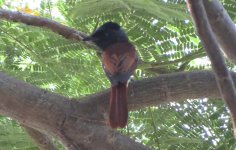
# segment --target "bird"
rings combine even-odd
[[[138,58],[135,47],[129,40],[127,35],[119,24],[110,21],[105,23],[96,29],[91,35],[84,38],[83,41],[92,41],[97,47],[101,49],[101,58],[103,69],[105,73],[111,84],[110,98],[109,103],[109,121],[110,127],[114,129],[119,128],[123,128],[127,125],[128,119],[128,106],[127,102],[128,96],[128,82],[131,76],[134,72],[137,67],[138,62]]]

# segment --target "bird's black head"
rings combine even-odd
[[[97,46],[103,50],[109,46],[118,42],[121,42],[128,41],[128,37],[127,36],[120,26],[116,23],[112,22],[107,22],[101,26],[93,33],[88,37],[84,38],[83,41],[93,41]]]

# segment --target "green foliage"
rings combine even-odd
[[[236,144],[235,141],[232,141],[233,137],[231,122],[228,111],[222,101],[216,100],[212,100],[203,99],[199,100],[188,100],[184,102],[179,103],[173,102],[156,107],[146,108],[136,112],[132,112],[132,117],[129,124],[128,128],[123,132],[127,132],[130,136],[138,141],[142,141],[144,143],[149,146],[151,145],[153,149],[181,150],[186,149],[196,150],[203,149],[219,149],[223,147],[226,149],[236,148]]]
[[[81,18],[97,16],[101,14],[101,10],[103,10],[102,14],[122,12],[128,13],[126,12],[132,12],[132,11],[143,16],[151,16],[165,19],[169,19],[170,16],[175,16],[175,18],[184,19],[189,18],[189,17],[185,12],[185,8],[182,6],[171,3],[166,3],[162,1],[146,0],[104,0],[100,1],[94,0],[82,0],[81,2],[74,4],[76,5],[72,10],[72,12],[73,16]]]
[[[221,0],[225,8],[229,14],[232,19],[232,20],[236,21],[236,11],[235,13],[236,4],[234,0]]]
[[[0,0],[0,8],[4,3],[5,1],[4,0]]]
[[[140,59],[139,67],[134,75],[135,80],[156,76],[160,74],[196,70],[210,69],[210,65],[200,41],[196,35],[193,26],[185,9],[185,4],[184,0],[170,0],[166,2],[159,0],[103,0],[99,1],[95,0],[65,0],[54,3],[47,1],[42,1],[40,10],[39,11],[41,16],[55,19],[71,27],[89,34],[97,27],[107,21],[111,21],[118,22],[124,29],[127,33],[130,39],[136,46]],[[77,98],[109,88],[109,84],[103,72],[99,58],[94,50],[88,48],[82,42],[70,41],[48,30],[16,23],[0,20],[0,69],[10,75],[39,87],[70,97]],[[221,101],[211,100],[190,100],[180,103],[172,103],[166,104],[156,107],[145,108],[141,110],[130,113],[129,126],[124,130],[119,131],[146,145],[153,149],[180,150],[189,149],[193,150],[204,149],[232,149],[236,147],[232,133],[232,127],[229,118],[228,112]],[[1,117],[0,120],[0,128],[6,128],[12,131],[6,133],[0,130],[0,147],[5,144],[7,149],[14,149],[10,146],[15,146],[15,149],[27,149],[27,147],[36,148],[30,141],[26,140],[22,142],[21,139],[28,138],[17,124],[9,119]],[[234,12],[235,1],[229,0],[224,0],[223,3],[229,12],[232,18],[236,16]],[[52,12],[55,7],[59,9],[61,16],[55,17]],[[233,68],[232,64],[228,63],[229,67]],[[21,132],[14,137],[13,134]]]
[[[28,137],[17,123],[9,118],[7,118],[0,116],[0,144],[1,150],[16,150],[20,149],[29,150],[38,150],[37,145],[33,144],[32,140]]]

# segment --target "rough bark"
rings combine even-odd
[[[106,125],[107,120],[108,98],[109,94],[108,90],[81,99],[77,101],[66,98],[35,87],[7,76],[0,72],[0,113],[6,116],[11,117],[16,120],[25,125],[38,130],[43,133],[52,135],[60,139],[69,149],[98,150],[125,150],[130,149],[143,150],[148,148],[136,142],[125,136],[120,135]],[[213,73],[208,71],[202,71],[198,72],[180,73],[159,76],[159,77],[147,79],[135,82],[129,86],[129,106],[130,110],[135,110],[147,106],[157,105],[161,103],[166,102],[195,98],[201,98],[205,97],[214,98],[219,98],[220,96]]]
[[[191,15],[195,24],[195,27],[203,45],[205,47],[207,54],[211,61],[212,67],[215,73],[217,83],[220,90],[221,94],[229,109],[231,116],[231,117],[233,124],[235,137],[236,139],[236,109],[235,111],[236,105],[236,92],[234,84],[231,75],[228,70],[226,65],[224,59],[217,42],[214,34],[210,26],[203,3],[203,0],[187,0],[188,5],[191,13]]]
[[[227,12],[222,5],[218,0],[204,0],[203,2],[212,30],[213,30],[217,40],[220,45],[222,49],[226,54],[229,59],[235,64],[236,64],[236,28],[234,23],[231,19]]]

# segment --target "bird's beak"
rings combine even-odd
[[[82,40],[85,41],[92,41],[97,40],[93,37],[89,36],[87,37],[86,37]]]

